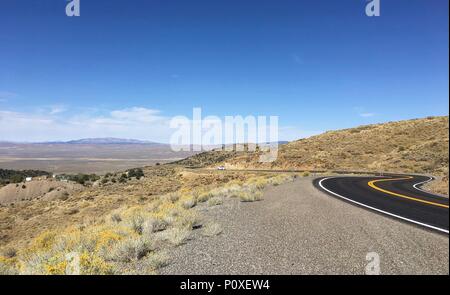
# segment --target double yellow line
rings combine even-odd
[[[399,197],[410,200],[427,204],[445,208],[449,209],[449,206],[447,205],[442,204],[434,202],[428,201],[414,197],[407,196],[402,194],[400,194],[383,189],[375,185],[375,183],[382,182],[392,181],[407,180],[415,178],[410,176],[409,176],[407,177],[397,178],[381,179],[375,180],[368,182],[368,185],[373,188],[377,190],[393,196]]]

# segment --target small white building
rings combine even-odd
[[[25,181],[28,182],[32,181],[33,178],[31,177],[27,177],[26,176]]]

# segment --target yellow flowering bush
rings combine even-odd
[[[0,274],[33,274],[58,275],[71,274],[75,272],[82,274],[96,274],[105,275],[110,274],[151,273],[167,263],[167,258],[163,250],[155,246],[164,243],[174,246],[182,245],[190,239],[192,230],[200,227],[201,219],[197,210],[192,210],[197,204],[214,198],[222,200],[233,197],[238,197],[243,201],[254,201],[262,199],[262,189],[270,184],[278,184],[291,180],[292,176],[281,175],[274,177],[255,177],[244,183],[237,181],[233,181],[219,188],[214,188],[207,190],[199,190],[194,192],[184,191],[168,194],[152,200],[149,203],[115,210],[96,223],[69,227],[61,231],[44,231],[33,240],[28,247],[16,255],[15,250],[9,252],[11,257],[0,256]],[[205,226],[204,236],[210,236],[220,234],[221,230],[220,225]],[[223,202],[213,202],[218,205]]]

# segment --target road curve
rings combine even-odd
[[[335,177],[319,178],[314,181],[315,186],[329,194],[364,208],[395,218],[444,233],[449,233],[449,199],[444,197],[435,195],[425,191],[420,188],[424,183],[428,182],[433,179],[427,176],[407,175],[392,175],[381,177]]]

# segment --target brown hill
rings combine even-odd
[[[278,158],[274,163],[258,163],[259,152],[241,153],[218,151],[200,154],[184,160],[181,164],[196,166],[212,166],[223,165],[229,169],[247,169],[251,168],[262,169],[334,170],[383,171],[409,173],[421,173],[432,174],[442,178],[445,184],[435,190],[446,194],[448,181],[449,143],[449,116],[444,117],[435,117],[363,126],[355,128],[328,132],[308,138],[299,140],[280,146]]]
[[[78,184],[51,180],[34,180],[29,182],[17,183],[9,184],[0,188],[0,205],[11,204],[20,201],[27,201],[37,199],[44,199],[48,200],[65,199],[72,193],[83,191],[83,186]]]

